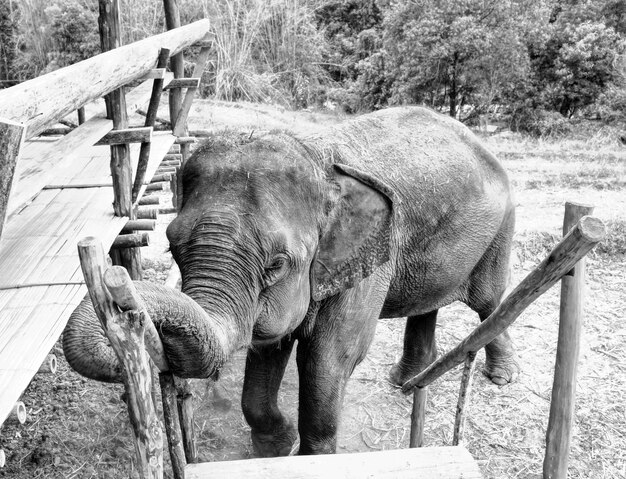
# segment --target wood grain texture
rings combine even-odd
[[[605,236],[605,227],[599,219],[589,216],[585,216],[578,223],[569,233],[552,251],[500,304],[495,311],[459,344],[445,355],[439,358],[419,374],[405,383],[402,387],[402,391],[407,395],[415,387],[423,387],[428,385],[443,374],[464,361],[468,353],[478,351],[500,334],[534,301],[558,281]]]
[[[577,370],[583,321],[584,286],[585,282],[585,258],[582,258],[573,269],[561,279],[560,315],[556,359],[549,418],[546,435],[546,449],[543,466],[543,478],[548,479],[567,479],[569,453],[575,409]],[[592,214],[594,208],[590,206],[566,202],[562,235],[567,235],[582,217]]]
[[[136,127],[138,128],[119,129],[110,131],[96,143],[97,146],[108,145],[118,145],[122,144],[150,142],[152,138],[152,127]]]
[[[27,124],[26,139],[31,138],[86,103],[97,99],[119,87],[140,78],[154,68],[160,48],[168,48],[172,54],[178,53],[188,46],[209,37],[210,21],[205,19],[119,48],[0,91],[0,117]],[[98,78],[97,82],[85,81],[86,78]]]
[[[175,137],[183,136],[187,130],[187,118],[191,108],[198,87],[207,62],[212,49],[210,48],[203,48],[198,55],[194,68],[193,77],[198,80],[197,85],[194,87],[189,86],[186,92],[176,119],[175,126],[173,133]]]
[[[279,478],[302,479],[329,479],[360,479],[365,478],[392,479],[477,479],[482,477],[477,464],[466,449],[459,446],[453,447],[432,447],[345,454],[284,457],[215,462],[188,465],[185,469],[186,479],[238,478],[273,479]]]
[[[152,397],[152,373],[144,341],[145,325],[150,321],[142,311],[135,309],[119,312],[113,297],[115,296],[121,309],[128,305],[135,306],[133,292],[125,289],[132,284],[124,268],[108,269],[112,272],[108,283],[115,285],[110,287],[105,280],[103,271],[107,264],[101,243],[96,238],[90,237],[80,241],[78,247],[84,278],[95,310],[113,350],[124,367],[123,379],[125,387],[129,415],[134,434],[134,443],[138,468],[142,478],[162,479],[163,475],[162,451],[163,447],[162,433]]]

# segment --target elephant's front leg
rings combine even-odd
[[[256,347],[249,349],[246,361],[245,375],[242,396],[242,409],[245,417],[252,430],[252,442],[256,453],[262,457],[284,456],[289,454],[297,437],[297,433],[293,424],[287,417],[282,414],[277,405],[277,395],[293,346],[293,340],[285,339],[276,345]]]
[[[372,341],[388,285],[384,279],[370,277],[358,286],[326,301],[319,310],[313,330],[306,338],[299,338],[297,353],[299,377],[299,424],[300,444],[299,455],[335,453],[338,427],[343,399],[347,383],[356,365],[362,361]]]

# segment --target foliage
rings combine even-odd
[[[274,102],[295,107],[305,107],[317,101],[323,85],[326,81],[325,73],[319,66],[325,44],[324,38],[315,27],[311,9],[306,3],[294,0],[257,0],[237,1],[231,0],[219,1],[208,1],[208,16],[212,19],[216,57],[210,68],[213,92],[218,99]]]
[[[0,0],[0,88],[3,83],[10,84],[11,74],[17,53],[16,44],[17,26],[15,20],[18,12],[13,10],[12,3],[8,0]]]

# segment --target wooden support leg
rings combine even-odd
[[[425,412],[428,393],[428,387],[422,388],[415,388],[413,396],[413,406],[411,416],[411,421],[410,442],[409,447],[414,448],[423,446],[424,442]]]
[[[458,400],[453,433],[453,446],[457,446],[463,444],[463,436],[468,406],[468,401],[471,394],[472,381],[475,365],[476,352],[469,352],[466,357],[461,383]]]
[[[189,381],[185,379],[176,378],[176,384],[178,404],[178,408],[186,458],[188,463],[198,463],[198,456],[194,424],[193,397]]]
[[[7,214],[9,200],[14,181],[14,172],[25,136],[26,129],[24,125],[0,118],[0,235],[1,237],[5,218]]]
[[[159,377],[161,388],[164,419],[165,426],[173,472],[174,479],[184,479],[184,468],[187,464],[184,449],[179,416],[176,387],[173,375],[169,373],[161,373]]]
[[[567,478],[568,460],[574,415],[577,368],[582,327],[582,317],[585,275],[585,260],[583,257],[571,271],[561,279],[561,296],[559,330],[555,370],[549,419],[546,436],[546,451],[543,466],[543,479],[563,479]],[[593,207],[568,202],[565,206],[565,215],[562,234],[567,235],[582,217],[593,213]]]
[[[116,216],[126,216],[133,220],[132,195],[132,171],[129,144],[111,145],[111,171],[114,191],[113,206]],[[99,20],[101,47],[103,52],[119,47],[121,43],[121,20],[119,0],[99,0],[100,15]],[[128,119],[125,94],[123,86],[107,95],[107,111],[113,122],[113,129],[128,129]],[[142,277],[141,253],[139,248],[129,248],[111,256],[127,269],[132,279],[141,281]]]

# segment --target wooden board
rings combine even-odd
[[[3,273],[0,282],[0,424],[4,421],[63,330],[70,314],[85,294],[76,248],[77,241],[84,236],[93,235],[101,238],[106,247],[111,244],[128,218],[114,217],[111,208],[111,187],[86,189],[45,190],[27,207],[7,222],[5,233],[0,241],[0,268]]]
[[[437,479],[475,479],[482,478],[478,465],[466,449],[460,446],[452,447],[432,447],[345,454],[252,459],[194,464],[187,465],[185,469],[185,479],[218,479],[235,478],[274,479],[279,478],[302,479],[352,478]]]

